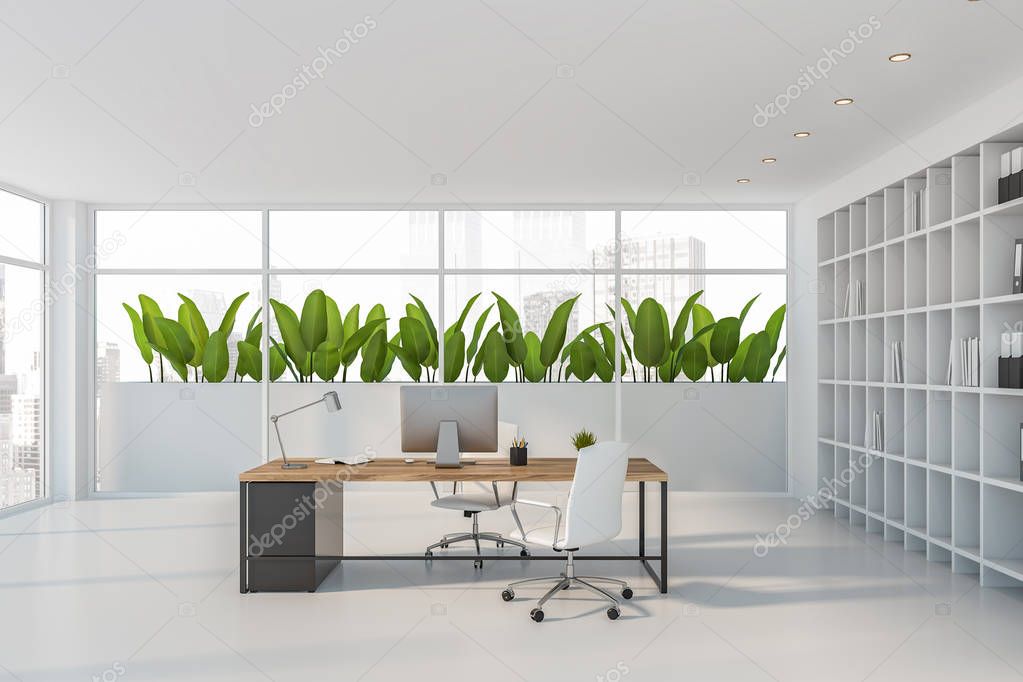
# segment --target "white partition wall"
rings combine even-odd
[[[924,551],[929,560],[949,563],[955,572],[980,574],[982,585],[1016,585],[1023,581],[1023,476],[1020,469],[1023,390],[998,388],[997,365],[1001,332],[1023,328],[1023,295],[1012,293],[1012,245],[1023,233],[1023,200],[997,204],[998,156],[1018,144],[1002,140],[973,147],[818,220],[818,274],[825,292],[818,306],[818,477],[826,482],[849,470],[847,490],[835,495],[835,516],[902,543],[907,550]],[[980,338],[979,377],[963,368],[959,339],[970,337]],[[863,282],[864,308],[846,303],[858,280]],[[901,376],[893,371],[892,347],[902,343]],[[884,433],[874,438],[875,412],[880,413]]]

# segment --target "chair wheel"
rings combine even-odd
[[[513,590],[509,588],[502,591],[501,595],[502,599],[506,602],[512,601],[514,599],[515,595]]]
[[[607,615],[610,620],[614,620],[618,619],[620,615],[620,610],[616,607],[612,607],[607,610]]]
[[[483,560],[481,559],[476,559],[478,560],[474,560],[474,568],[481,569],[482,569],[483,565]]]
[[[525,557],[529,556],[529,552],[525,549],[521,549],[520,551],[520,555],[521,557]]]
[[[535,608],[530,611],[530,616],[532,620],[538,623],[544,619],[544,614],[543,609]]]
[[[566,584],[562,586],[562,590],[567,590],[570,588],[570,584],[566,583]]]
[[[627,600],[631,599],[633,596],[633,592],[631,588],[625,587],[621,593],[622,597]]]

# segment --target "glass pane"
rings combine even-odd
[[[702,289],[703,293],[697,301],[709,310],[715,319],[731,316],[738,317],[746,303],[756,295],[761,294],[749,311],[743,323],[740,338],[764,329],[771,314],[786,302],[786,275],[629,275],[622,276],[623,295],[636,309],[644,298],[653,298],[665,306],[669,327],[673,327],[682,308],[690,295]],[[786,333],[783,325],[774,361],[785,344]],[[643,366],[638,362],[634,364],[638,380],[643,380]],[[785,380],[785,366],[783,362],[774,380]],[[689,339],[694,331],[691,320],[685,337]],[[635,339],[629,329],[626,334],[631,345]],[[720,368],[714,368],[714,379],[720,379]],[[679,375],[676,381],[687,381],[685,375]],[[711,380],[710,371],[702,378]],[[629,379],[634,378],[630,367]],[[771,372],[775,366],[772,360]],[[772,377],[769,371],[767,381]]]
[[[40,203],[0,189],[0,255],[36,262],[42,262],[42,245],[44,214],[44,205]]]
[[[623,211],[622,216],[622,268],[669,268],[754,269],[786,267],[786,212],[775,211]]]
[[[469,343],[473,336],[477,322],[487,308],[496,302],[493,291],[505,298],[518,315],[523,335],[532,331],[542,341],[554,312],[559,305],[575,296],[579,296],[566,325],[566,346],[589,327],[598,323],[608,323],[608,330],[613,330],[613,317],[605,304],[614,305],[614,277],[610,275],[576,275],[562,276],[532,275],[450,275],[446,277],[445,308],[449,323],[456,321],[467,303],[476,294],[482,292],[468,313],[463,329]],[[461,371],[460,380],[487,381],[486,369],[474,367],[471,363]],[[481,343],[491,328],[500,321],[496,304],[489,312],[483,325]],[[558,381],[559,372],[563,380],[568,362],[562,363],[559,358],[548,374],[551,380]],[[588,334],[603,347],[601,331],[591,329]],[[516,381],[515,369],[509,369],[504,381]],[[601,377],[587,372],[587,380],[600,381]],[[578,381],[581,376],[569,374],[569,380]],[[479,369],[479,375],[474,375],[473,369]]]
[[[0,334],[0,509],[44,496],[44,463],[42,385],[42,342],[43,334],[42,277],[39,271],[0,264],[0,306],[3,327]]]
[[[97,267],[105,268],[260,268],[262,263],[261,245],[262,223],[261,213],[257,211],[175,211],[164,210],[135,211],[105,210],[95,212]]]
[[[320,289],[336,303],[342,318],[347,318],[354,305],[359,304],[358,319],[359,327],[365,327],[372,309],[379,304],[383,309],[387,320],[374,326],[377,331],[383,331],[385,340],[401,346],[400,339],[395,338],[399,331],[400,320],[408,314],[406,306],[415,305],[412,294],[423,302],[435,327],[440,324],[437,300],[438,278],[432,275],[338,275],[324,276],[274,275],[271,279],[271,296],[287,305],[298,317],[302,317],[305,301],[310,292]],[[363,375],[362,366],[370,347],[368,341],[350,361],[349,365],[341,364],[333,381],[339,382],[382,381],[411,381],[409,374],[393,353],[384,353],[382,363],[374,372]],[[287,346],[286,340],[282,337],[277,319],[271,321],[271,334]],[[436,368],[422,369],[421,380],[427,381],[433,378]],[[294,375],[289,370],[279,378],[279,382],[295,381]],[[312,381],[322,381],[321,376],[313,367]],[[324,375],[330,376],[329,370],[324,369]],[[369,339],[376,334],[367,332]]]
[[[96,297],[97,356],[96,361],[97,439],[96,490],[136,492],[172,492],[234,489],[238,472],[261,462],[261,385],[238,375],[238,342],[243,340],[248,322],[260,307],[260,277],[251,275],[190,275],[185,277],[166,275],[98,275]],[[131,318],[121,303],[140,311],[139,293],[154,299],[167,319],[179,320],[180,292],[194,302],[209,332],[218,330],[233,299],[246,292],[227,340],[227,362],[221,380],[203,370],[204,355],[193,359],[199,366],[186,365],[187,384],[174,369],[169,359],[161,359],[158,351],[149,365],[134,340]]]
[[[521,268],[528,269],[613,267],[613,257],[610,264],[597,263],[614,243],[614,213],[609,211],[568,211],[544,210],[540,211],[445,211],[445,267],[449,270],[461,268]]]
[[[368,268],[429,268],[438,266],[438,214],[434,211],[270,211],[270,266],[277,268],[332,268],[337,270]]]

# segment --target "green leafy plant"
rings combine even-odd
[[[571,440],[572,444],[577,451],[595,444],[597,442],[594,434],[587,429],[583,429],[572,435]]]

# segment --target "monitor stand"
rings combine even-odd
[[[458,423],[454,421],[441,421],[439,425],[436,464],[436,468],[461,468],[458,432]]]

